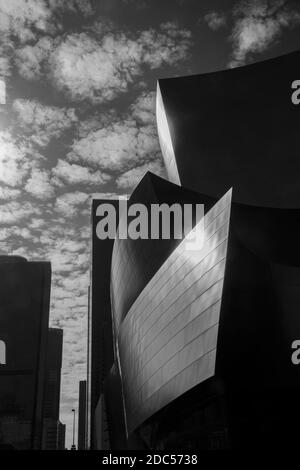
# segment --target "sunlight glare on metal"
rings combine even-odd
[[[169,127],[167,119],[165,112],[162,98],[160,90],[159,84],[157,84],[156,107],[156,114],[158,134],[161,149],[164,161],[168,174],[169,180],[174,183],[180,185],[180,180],[177,168],[173,146]]]

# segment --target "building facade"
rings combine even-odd
[[[42,445],[43,413],[43,406],[46,365],[51,273],[50,262],[28,262],[25,258],[0,256],[0,336],[2,347],[2,360],[0,366],[0,447],[15,449],[40,449]]]
[[[300,418],[299,396],[300,370],[291,359],[294,341],[300,338],[300,251],[297,247],[300,235],[299,146],[297,119],[300,111],[291,101],[291,85],[300,74],[300,53],[296,52],[277,59],[232,70],[198,76],[159,80],[157,96],[157,117],[159,137],[169,181],[147,174],[130,197],[129,203],[203,203],[205,208],[203,220],[193,220],[193,230],[203,229],[204,243],[195,251],[187,250],[187,240],[116,239],[111,245],[105,270],[92,280],[92,297],[104,287],[111,324],[107,333],[111,342],[110,356],[103,354],[101,360],[109,360],[101,381],[103,385],[94,417],[96,428],[108,435],[107,448],[152,449],[212,449],[268,447],[297,444],[297,423]],[[101,311],[100,304],[92,310],[92,318],[99,319]],[[93,263],[100,263],[100,252],[93,251]],[[98,435],[94,441],[100,449],[103,441]]]
[[[159,80],[157,87],[157,102],[156,115],[162,153],[169,180],[211,197],[218,198],[227,191],[229,187],[233,187],[233,202],[257,207],[282,208],[299,208],[300,191],[298,182],[299,164],[298,154],[299,150],[298,128],[299,108],[292,101],[292,85],[300,74],[299,66],[300,50],[287,55],[258,63],[219,72]]]
[[[96,215],[98,207],[108,201],[94,201],[93,212],[93,244],[97,246],[97,258],[93,257],[94,273],[92,288],[93,292],[109,280],[109,289],[105,294],[110,297],[105,301],[110,317],[110,330],[106,330],[106,341],[111,341],[110,356],[102,354],[101,361],[109,361],[102,376],[102,389],[95,412],[93,411],[95,427],[91,431],[94,436],[94,448],[104,449],[115,448],[126,448],[128,439],[126,428],[126,417],[123,406],[124,396],[122,391],[125,384],[121,375],[121,365],[118,359],[119,355],[119,342],[114,340],[120,335],[120,330],[128,311],[148,283],[160,267],[170,256],[175,248],[180,242],[172,232],[170,239],[163,239],[161,232],[157,240],[132,240],[128,238],[124,240],[117,237],[116,240],[98,240],[96,230],[100,217]],[[128,208],[140,202],[150,209],[152,204],[165,204],[172,206],[175,202],[182,208],[185,203],[195,207],[198,203],[202,205],[202,201],[197,193],[185,189],[152,174],[148,173],[134,191],[128,202]],[[92,299],[92,307],[91,311],[92,323],[97,322],[103,313],[103,302],[96,303]],[[101,263],[101,271],[96,275],[96,263]],[[106,270],[103,261],[108,256],[110,261]],[[194,211],[192,223],[196,223],[196,211]],[[111,248],[109,253],[107,248],[109,243]],[[104,252],[102,256],[101,245]],[[96,340],[100,338],[100,334]]]
[[[43,410],[43,437],[42,450],[58,450],[59,446],[59,436],[60,424],[59,420],[60,402],[61,378],[62,357],[63,351],[63,330],[56,328],[49,328],[48,332],[47,351],[45,390]]]
[[[58,427],[58,449],[56,450],[66,450],[65,439],[66,441],[66,425],[62,423],[59,420]]]
[[[79,403],[78,426],[78,450],[85,450],[87,446],[87,441],[86,443],[87,438],[86,434],[87,422],[87,384],[86,380],[79,382]]]
[[[87,419],[87,437],[88,447],[93,449],[96,448],[95,440],[96,426],[98,427],[99,420],[95,421],[95,415],[98,402],[104,393],[104,382],[114,362],[113,350],[112,323],[110,297],[110,280],[111,258],[113,246],[113,239],[100,240],[97,236],[96,231],[96,226],[98,218],[97,213],[97,209],[99,205],[99,201],[93,199],[92,208],[92,232],[91,249],[90,300],[88,334],[88,368],[87,391],[88,414]],[[118,208],[117,201],[106,200],[102,200],[101,203],[115,204],[116,211]],[[108,442],[109,437],[107,432],[103,437],[103,442]]]

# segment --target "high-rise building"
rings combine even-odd
[[[42,450],[57,450],[59,445],[59,420],[60,398],[61,374],[62,361],[63,343],[63,330],[56,328],[49,328],[48,335],[45,386],[45,390],[43,412],[43,439]]]
[[[87,388],[88,414],[87,419],[88,447],[95,448],[94,441],[96,423],[94,418],[98,401],[104,390],[104,380],[108,373],[113,363],[113,350],[112,327],[111,309],[110,300],[110,275],[111,257],[113,245],[113,239],[100,240],[96,235],[97,207],[98,201],[94,200],[92,206],[92,225],[94,228],[92,233],[91,276],[89,323],[88,360],[88,379]],[[117,212],[118,208],[117,201],[103,200],[102,203],[114,204]],[[109,437],[107,433],[103,440],[108,441]]]
[[[87,384],[86,380],[84,380],[79,382],[79,403],[78,426],[78,450],[84,450],[87,448],[86,435],[87,421],[86,423],[87,417]]]
[[[130,197],[129,204],[142,203],[148,207],[155,203],[204,203],[204,219],[193,221],[193,231],[203,230],[203,244],[195,251],[188,249],[187,239],[177,240],[116,238],[104,256],[107,262],[101,265],[104,244],[99,240],[99,251],[93,250],[93,266],[103,266],[92,279],[91,300],[100,290],[110,322],[104,340],[110,343],[110,355],[103,353],[100,360],[106,365],[101,378],[101,391],[94,416],[94,447],[103,448],[103,434],[108,433],[107,447],[111,449],[210,449],[297,445],[297,425],[300,415],[298,400],[300,389],[300,369],[292,360],[294,341],[300,339],[300,252],[298,248],[300,235],[300,215],[298,114],[300,110],[291,100],[292,84],[300,73],[300,52],[251,66],[198,76],[159,80],[157,99],[157,122],[162,151],[170,182],[147,173]],[[93,244],[98,244],[96,233],[99,215],[93,205]],[[102,311],[100,301],[91,313],[92,323],[99,321]],[[93,339],[98,345],[94,352],[100,351],[103,331],[102,325]]]
[[[66,429],[66,425],[64,424],[59,421],[58,426],[58,446],[57,450],[66,450],[65,443]]]
[[[50,262],[28,262],[24,257],[0,256],[0,339],[2,347],[0,366],[0,447],[16,449],[40,449],[42,444],[43,410],[44,388],[46,376],[46,363],[51,273]]]

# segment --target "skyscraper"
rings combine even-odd
[[[44,387],[46,375],[46,362],[51,272],[50,262],[29,262],[24,258],[18,257],[0,256],[0,337],[2,348],[2,358],[0,366],[0,446],[18,449],[40,449],[42,444],[43,410]]]
[[[85,450],[87,442],[86,441],[87,436],[86,435],[87,421],[86,423],[87,411],[87,384],[86,380],[79,382],[79,404],[78,427],[78,450]]]
[[[90,306],[89,317],[88,376],[87,391],[88,409],[87,426],[88,440],[90,448],[95,448],[94,442],[95,428],[96,424],[94,419],[98,401],[104,390],[104,380],[108,373],[113,363],[113,350],[112,327],[111,309],[110,300],[110,275],[111,257],[113,245],[113,240],[99,240],[96,234],[97,206],[100,201],[94,200],[92,206],[92,225],[93,229],[92,233],[91,274]],[[118,209],[117,201],[101,201],[105,203],[115,204],[116,210]],[[109,440],[108,434],[106,434],[104,439]]]
[[[57,450],[59,445],[59,419],[60,397],[61,375],[63,344],[63,330],[56,328],[50,328],[48,332],[47,353],[46,370],[44,403],[43,410],[43,442],[42,446],[43,450]]]
[[[57,450],[66,450],[65,444],[66,430],[66,425],[64,424],[59,421],[58,428],[58,446]]]

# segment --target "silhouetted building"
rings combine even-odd
[[[300,73],[300,52],[252,66],[199,76],[159,80],[157,99],[157,118],[161,146],[170,182],[149,174],[144,177],[131,196],[129,204],[142,203],[148,207],[154,203],[191,202],[204,203],[205,209],[204,220],[193,220],[194,230],[203,227],[204,242],[197,251],[188,249],[186,240],[116,239],[106,253],[104,243],[96,239],[96,201],[93,207],[93,255],[93,266],[101,265],[92,277],[92,299],[101,292],[107,316],[111,317],[104,335],[110,343],[110,354],[100,356],[106,368],[101,377],[101,390],[94,420],[94,445],[103,448],[103,433],[108,433],[107,447],[113,449],[210,449],[298,445],[300,370],[291,360],[293,341],[300,338],[300,216],[298,110],[291,102],[291,84]],[[93,322],[101,317],[103,305],[99,302],[92,307]],[[101,334],[93,338],[101,343]]]
[[[55,328],[50,328],[48,334],[46,371],[45,386],[45,393],[43,411],[43,450],[57,450],[59,445],[59,420],[60,398],[61,376],[63,345],[63,330]]]
[[[58,427],[58,450],[64,450],[66,449],[65,444],[66,429],[66,425],[62,423],[59,420]]]
[[[9,256],[0,256],[0,334],[2,357],[0,363],[0,446],[18,449],[40,449],[42,442],[43,408],[44,389],[46,369],[46,362],[51,272],[50,262],[28,262],[25,258]]]
[[[79,404],[78,427],[78,450],[85,450],[86,448],[86,430],[87,422],[86,424],[87,408],[87,383],[85,380],[79,382]]]
[[[95,448],[94,441],[95,420],[94,419],[98,401],[104,390],[104,380],[108,373],[114,361],[113,354],[112,324],[110,300],[110,277],[111,257],[113,245],[113,240],[108,239],[104,240],[99,240],[96,234],[95,230],[97,218],[96,213],[99,201],[93,200],[92,207],[92,225],[94,228],[92,234],[91,284],[90,297],[89,326],[88,351],[88,395],[87,438],[89,447]],[[111,200],[102,200],[102,203],[114,204],[117,212],[118,210],[118,202]],[[107,434],[105,440],[109,439]]]

